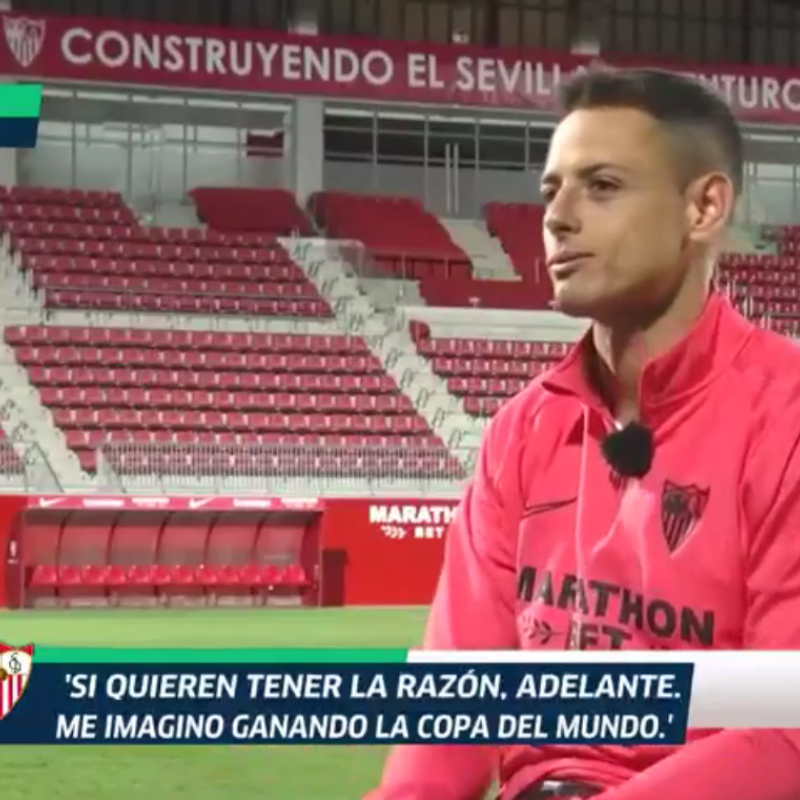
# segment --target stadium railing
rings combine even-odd
[[[3,438],[0,442],[0,491],[61,492],[63,488],[44,451],[37,443],[28,441],[18,441]]]
[[[304,445],[137,443],[107,443],[97,451],[97,489],[110,492],[154,492],[267,493],[271,495],[328,496],[414,496],[459,497],[472,474],[477,456],[477,448],[444,448],[380,446],[343,447]]]
[[[316,277],[315,270],[333,260],[341,265],[340,276],[369,280],[380,279],[385,281],[381,298],[373,297],[379,308],[390,308],[408,303],[418,303],[418,294],[412,290],[408,281],[418,280],[415,264],[421,259],[431,258],[437,261],[444,277],[448,275],[450,264],[455,265],[463,263],[463,258],[441,256],[424,251],[416,252],[394,252],[380,251],[381,255],[390,256],[395,266],[390,270],[375,258],[372,251],[360,241],[341,239],[312,239],[302,245],[302,257],[305,263],[310,265],[311,278]],[[330,298],[337,278],[323,285],[321,293]]]

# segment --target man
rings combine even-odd
[[[552,140],[541,185],[545,203],[544,234],[556,306],[566,314],[594,320],[590,331],[565,360],[504,406],[488,428],[476,474],[448,534],[446,558],[424,642],[428,649],[744,649],[796,649],[800,645],[800,352],[796,344],[750,325],[712,288],[713,272],[742,182],[743,144],[736,123],[724,102],[695,82],[655,71],[598,71],[579,75],[563,89],[563,114]],[[800,799],[800,732],[777,730],[692,730],[686,746],[399,747],[390,755],[381,786],[369,800],[479,800],[497,776],[504,800],[594,795],[601,800],[794,800]]]

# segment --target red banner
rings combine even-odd
[[[321,539],[329,561],[325,574],[330,585],[323,587],[323,599],[332,605],[428,605],[432,600],[442,563],[448,527],[457,505],[455,500],[432,500],[406,499],[400,500],[359,499],[355,500],[329,500],[322,518]]]
[[[588,59],[567,54],[505,52],[460,45],[429,45],[284,34],[184,26],[2,13],[4,37],[0,49],[0,73],[29,79],[91,82],[247,93],[344,97],[385,102],[406,102],[547,110],[552,108],[555,86],[568,74],[588,64]],[[745,120],[790,124],[800,121],[800,80],[795,71],[720,65],[691,67],[682,64],[679,69],[713,84]],[[608,61],[622,65],[623,60],[605,56]]]
[[[28,508],[63,510],[147,510],[170,511],[318,511],[324,506],[319,498],[294,498],[290,497],[278,498],[199,496],[133,496],[129,495],[117,496],[85,495],[44,495],[28,497]]]

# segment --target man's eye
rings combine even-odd
[[[591,186],[591,190],[605,193],[612,192],[619,188],[617,184],[611,181],[602,179],[597,179],[592,181]]]
[[[540,192],[542,199],[544,203],[551,203],[555,195],[555,191],[551,188],[542,188]]]

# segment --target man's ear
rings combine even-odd
[[[722,172],[711,172],[700,177],[687,186],[686,197],[687,237],[690,242],[707,243],[719,240],[733,216],[736,200],[734,188],[729,178]]]

